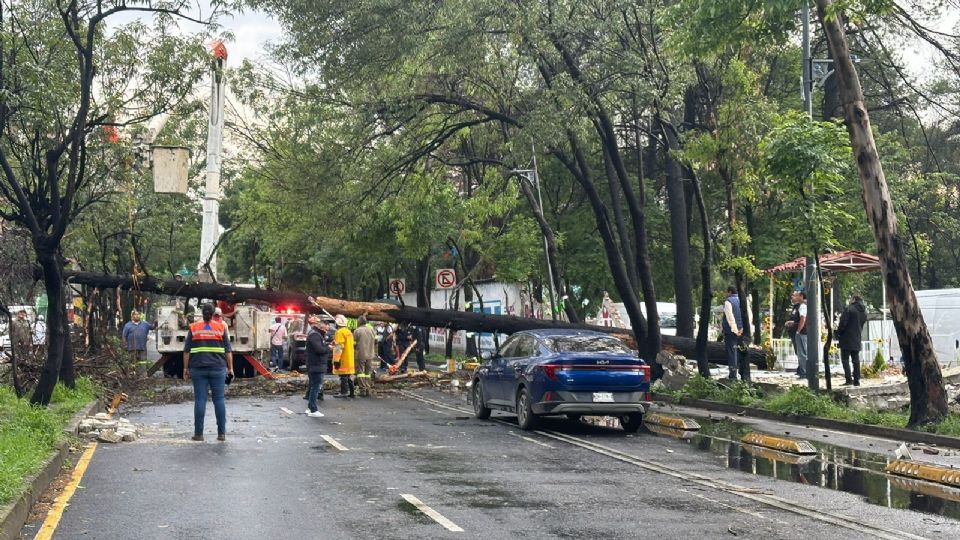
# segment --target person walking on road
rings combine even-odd
[[[847,306],[841,316],[837,328],[837,336],[841,353],[841,358],[845,379],[845,386],[853,385],[860,386],[860,361],[859,354],[862,347],[862,329],[867,320],[866,310],[859,295],[852,295]],[[850,360],[853,364],[853,372],[851,377]]]
[[[355,373],[355,351],[353,334],[347,326],[347,318],[342,315],[336,315],[335,322],[337,329],[334,339],[334,349],[333,353],[334,373],[340,376],[340,392],[334,395],[334,398],[355,397],[355,390],[353,377]]]
[[[374,358],[376,358],[376,336],[374,330],[368,325],[365,317],[361,316],[358,320],[358,328],[352,332],[355,344],[355,352],[357,384],[359,388],[359,393],[361,397],[368,397],[373,393],[371,375],[374,369]]]
[[[722,323],[726,358],[728,363],[729,379],[736,380],[739,363],[739,348],[742,339],[743,327],[742,315],[740,307],[740,300],[735,287],[727,286],[727,297],[723,305],[724,315]],[[740,369],[741,377],[745,379],[744,370]]]
[[[126,323],[122,330],[122,336],[124,345],[129,354],[131,365],[133,365],[140,376],[145,376],[147,369],[146,345],[149,332],[153,327],[151,323],[141,320],[141,315],[138,311],[134,310],[130,314],[131,320]]]
[[[413,326],[413,334],[418,343],[415,347],[416,359],[418,371],[425,371],[425,351],[429,338],[429,331],[427,328],[418,326]]]
[[[276,370],[281,370],[283,367],[283,353],[284,347],[287,337],[287,330],[286,326],[283,322],[281,316],[275,316],[275,322],[270,326],[271,338],[271,343],[270,354],[271,352],[270,366]]]
[[[202,308],[203,320],[191,324],[184,344],[184,381],[192,381],[195,395],[194,414],[194,434],[191,440],[203,442],[204,422],[208,388],[212,396],[217,425],[218,441],[225,441],[226,427],[225,384],[234,377],[232,350],[225,325],[214,320],[214,305],[205,303]]]
[[[315,316],[311,316],[307,321],[314,330],[308,334],[307,341],[307,367],[309,384],[307,397],[308,401],[308,409],[304,412],[307,416],[316,418],[325,416],[318,409],[318,397],[322,399],[323,376],[332,357],[332,351],[326,337],[328,326],[327,322]]]
[[[797,376],[802,379],[806,378],[807,366],[807,347],[806,324],[807,309],[806,304],[806,294],[802,291],[793,291],[791,298],[793,305],[791,316],[786,325],[793,344],[798,359]]]

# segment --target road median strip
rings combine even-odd
[[[758,432],[751,432],[741,437],[741,442],[748,445],[763,447],[792,454],[805,455],[812,455],[817,453],[817,448],[807,441],[777,436],[770,435]]]
[[[899,459],[887,465],[884,471],[891,474],[947,485],[954,487],[960,487],[960,469],[942,466],[930,463]]]

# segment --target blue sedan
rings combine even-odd
[[[471,397],[476,418],[489,418],[492,408],[517,413],[519,427],[525,430],[536,429],[539,416],[564,415],[576,420],[584,415],[617,416],[625,430],[633,432],[639,429],[643,415],[650,406],[650,368],[635,352],[615,337],[600,332],[572,330],[538,330],[518,332],[509,337],[495,353],[477,368],[473,377]]]

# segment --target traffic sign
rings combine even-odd
[[[436,272],[436,281],[435,279],[436,289],[453,289],[456,285],[456,274],[454,269],[441,269]]]
[[[401,278],[389,278],[389,290],[391,295],[396,296],[402,296],[406,291],[405,283],[405,279]]]

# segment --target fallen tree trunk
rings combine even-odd
[[[369,320],[391,322],[408,322],[415,325],[481,332],[497,332],[509,334],[524,330],[560,328],[591,330],[616,335],[634,348],[638,348],[633,332],[628,329],[580,324],[503,315],[402,306],[377,302],[362,302],[320,297],[310,297],[301,293],[241,287],[212,283],[202,283],[142,277],[135,281],[130,275],[110,275],[91,272],[65,271],[67,282],[105,289],[111,288],[134,289],[145,292],[190,298],[199,298],[235,302],[256,302],[273,305],[297,306],[304,312],[340,314],[350,317],[366,315]],[[661,340],[665,346],[689,358],[695,358],[695,339],[664,335]],[[711,362],[726,365],[723,343],[711,341],[708,345],[708,357]],[[758,349],[749,349],[748,358],[753,365],[766,368],[764,352]],[[655,359],[647,359],[651,364]]]

